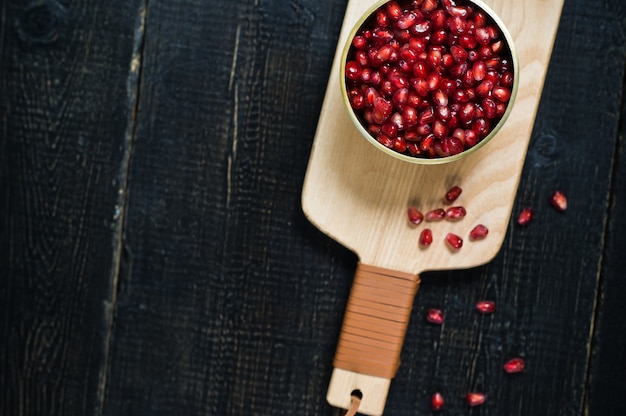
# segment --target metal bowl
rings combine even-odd
[[[519,77],[519,64],[513,39],[503,22],[492,9],[480,0],[458,0],[457,5],[468,5],[485,13],[489,20],[498,27],[505,42],[505,48],[510,53],[511,61],[511,71],[513,75],[513,84],[511,88],[511,95],[504,113],[494,126],[492,125],[488,134],[472,147],[466,149],[460,153],[444,157],[425,157],[403,154],[385,146],[376,140],[368,131],[362,120],[355,112],[351,106],[348,95],[348,88],[345,74],[348,57],[352,49],[352,42],[355,36],[370,19],[374,19],[377,11],[392,0],[384,0],[376,3],[361,16],[350,32],[343,50],[340,68],[340,85],[345,106],[352,121],[363,136],[378,149],[394,158],[415,164],[441,164],[456,161],[479,150],[495,137],[506,121],[511,111],[517,94]],[[399,4],[404,5],[407,1],[399,0]]]

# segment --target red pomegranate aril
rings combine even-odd
[[[488,119],[493,119],[497,117],[497,106],[496,102],[492,99],[488,97],[482,100],[482,107],[484,111],[485,115]]]
[[[484,45],[488,44],[491,40],[490,32],[488,28],[486,27],[477,27],[475,31],[475,38],[477,42],[483,45]]]
[[[410,12],[403,15],[398,19],[397,23],[397,27],[402,30],[407,29],[411,26],[416,23],[417,19],[417,16],[413,13]]]
[[[447,137],[443,139],[443,141],[447,147],[447,150],[450,155],[455,155],[460,153],[464,151],[464,146],[463,142],[459,139],[455,137]]]
[[[434,74],[430,74],[427,78],[427,86],[429,91],[434,91],[438,89],[441,81],[441,76],[436,73],[432,73]]]
[[[437,392],[432,395],[431,400],[431,408],[433,411],[437,411],[442,410],[445,404],[444,398],[442,394],[438,392]]]
[[[407,144],[404,138],[400,136],[396,136],[393,140],[393,144],[392,149],[396,151],[396,152],[403,153],[407,150]]]
[[[421,124],[425,124],[432,123],[435,119],[435,112],[433,107],[428,107],[420,113],[419,118],[419,123]]]
[[[378,10],[376,14],[376,18],[377,24],[380,27],[387,27],[389,24],[389,18],[387,14],[382,10]]]
[[[377,136],[377,141],[387,148],[393,148],[394,142],[394,140],[388,136],[382,133]]]
[[[511,96],[511,92],[508,88],[501,86],[495,86],[492,91],[492,96],[498,100],[502,102],[508,102]]]
[[[485,62],[481,60],[477,60],[479,61],[474,62],[472,69],[473,75],[475,80],[478,81],[482,81],[485,77],[487,72],[487,68]]]
[[[489,231],[487,227],[481,224],[478,224],[471,230],[469,236],[471,241],[481,240],[487,237]]]
[[[567,208],[567,199],[565,195],[562,191],[556,190],[552,192],[552,193],[549,200],[552,206],[557,210],[561,212],[565,211]]]
[[[443,139],[444,138],[448,135],[449,130],[447,126],[442,122],[439,120],[437,120],[433,122],[432,131],[435,137],[439,139]]]
[[[475,88],[475,91],[478,96],[484,98],[489,97],[493,88],[494,84],[492,81],[485,79]]]
[[[402,9],[400,5],[395,1],[391,1],[387,3],[386,8],[386,12],[390,20],[397,21],[402,15]]]
[[[466,401],[468,405],[472,407],[481,405],[485,403],[486,399],[486,397],[484,393],[476,392],[471,392],[466,395]]]
[[[525,368],[525,361],[521,358],[513,358],[505,363],[503,367],[503,368],[505,372],[510,374],[523,372]]]
[[[510,71],[506,71],[502,73],[501,78],[501,84],[505,87],[509,87],[509,88],[513,86],[513,75]]]
[[[451,203],[455,201],[460,196],[462,192],[462,188],[459,188],[461,187],[455,185],[448,190],[445,195],[445,200],[449,203]]]
[[[391,137],[395,136],[398,132],[398,127],[394,124],[390,122],[386,123],[381,126],[381,132],[386,135]]]
[[[436,108],[436,114],[438,119],[444,123],[448,123],[450,121],[451,117],[451,111],[449,107],[447,106],[440,106]]]
[[[457,221],[465,217],[466,215],[466,211],[464,207],[460,206],[454,206],[456,207],[451,207],[446,210],[446,219],[447,219],[451,221]]]
[[[463,122],[468,123],[472,121],[476,115],[476,109],[474,104],[470,102],[466,103],[461,107],[458,115]]]
[[[447,106],[448,104],[448,98],[447,94],[440,89],[437,89],[433,94],[433,100],[436,106]]]
[[[462,35],[458,37],[458,44],[467,50],[471,50],[474,49],[477,45],[477,41],[475,37],[471,35]]]
[[[367,46],[367,40],[364,36],[358,35],[353,38],[352,45],[357,49],[362,50],[366,48]]]
[[[422,140],[420,144],[420,150],[423,152],[429,152],[432,150],[434,143],[435,138],[433,134],[430,134],[425,137]],[[431,219],[428,221],[438,221],[438,219]],[[444,210],[444,214],[445,216],[445,212]]]
[[[448,26],[449,28],[451,33],[456,36],[463,34],[465,32],[466,26],[465,19],[459,16],[457,16],[448,20]]]
[[[403,109],[402,117],[407,127],[411,127],[417,124],[418,116],[417,110],[413,107],[407,106]]]
[[[431,230],[427,228],[423,230],[422,230],[420,234],[419,241],[420,245],[424,246],[428,246],[432,244],[433,240],[433,235]]]
[[[443,324],[444,320],[444,316],[443,311],[439,309],[432,308],[427,310],[426,316],[426,320],[431,323],[439,325]]]
[[[359,78],[361,74],[362,70],[361,66],[358,62],[354,61],[349,61],[346,65],[346,77],[349,79],[354,80]]]
[[[445,238],[445,240],[449,246],[450,247],[455,250],[458,250],[462,248],[463,244],[463,239],[459,236],[453,233],[448,233]]]
[[[490,314],[494,313],[496,309],[496,305],[494,301],[488,301],[484,300],[486,301],[481,301],[477,302],[476,307],[477,311],[482,314]]]
[[[519,225],[527,225],[533,218],[534,213],[533,212],[532,208],[528,207],[525,207],[520,213],[518,217],[517,221]]]
[[[404,87],[405,88],[400,88],[395,91],[392,98],[394,104],[401,106],[402,106],[407,103],[409,95],[409,91],[408,88]]]
[[[416,208],[412,206],[408,208],[408,218],[411,223],[415,225],[418,225],[423,222],[424,217],[422,213]]]
[[[446,214],[445,210],[441,208],[439,208],[430,211],[426,213],[425,217],[426,221],[433,222],[440,221],[444,219]]]
[[[465,130],[465,145],[468,149],[472,147],[478,143],[478,137],[474,131],[472,130]]]
[[[477,118],[473,121],[472,126],[472,130],[476,133],[479,138],[483,138],[489,133],[490,125],[489,121],[484,118]]]
[[[468,53],[466,49],[463,47],[458,45],[454,45],[450,47],[450,53],[452,56],[455,62],[459,64],[466,62],[468,57]],[[461,72],[460,69],[459,72]]]

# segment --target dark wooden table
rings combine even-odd
[[[334,411],[324,401],[334,353],[356,262],[354,255],[315,229],[303,216],[300,203],[301,188],[347,0],[238,1],[76,0],[0,0],[0,415],[331,415]],[[547,416],[551,415],[626,415],[626,255],[626,169],[623,83],[626,64],[626,6],[622,0],[566,1],[513,215],[526,206],[535,207],[535,221],[522,229],[512,219],[501,253],[488,265],[470,270],[423,274],[402,357],[402,366],[391,387],[386,415],[430,415],[430,394],[440,390],[447,399],[445,414]],[[561,188],[569,198],[569,210],[559,214],[546,203],[550,191]],[[503,362],[518,355],[526,360],[526,372],[513,375],[503,373]],[[423,314],[432,306],[447,312],[444,326],[427,325]],[[463,402],[466,391],[485,391],[488,402],[472,410]],[[498,302],[495,315],[477,315],[473,305],[482,298]]]

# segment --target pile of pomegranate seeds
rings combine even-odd
[[[465,217],[467,213],[463,206],[454,206],[446,209],[438,208],[428,211],[425,215],[414,206],[410,206],[407,211],[409,222],[414,225],[420,225],[423,221],[432,222],[438,222],[446,219],[452,222],[459,221]],[[470,241],[476,241],[486,238],[489,231],[485,225],[478,224],[470,231],[469,235]],[[457,251],[463,247],[463,238],[456,234],[452,233],[448,233],[444,240],[453,251]],[[426,228],[421,231],[419,238],[419,243],[423,248],[430,246],[433,241],[433,235],[431,229]],[[452,203],[458,198],[463,190],[458,186],[454,186],[446,192],[444,197],[446,201]]]
[[[436,158],[452,156],[472,147],[488,135],[504,114],[509,103],[514,82],[511,53],[499,28],[486,13],[470,3],[451,0],[402,0],[387,2],[372,14],[359,29],[352,40],[345,67],[345,82],[350,105],[368,132],[382,145],[408,156],[427,158]]]

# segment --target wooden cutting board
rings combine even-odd
[[[330,404],[347,409],[350,405],[350,394],[355,388],[363,393],[359,414],[382,415],[391,379],[399,363],[400,352],[414,297],[419,285],[419,274],[425,271],[475,267],[490,261],[499,251],[506,232],[559,22],[563,0],[485,0],[506,25],[514,40],[520,65],[518,94],[509,118],[496,137],[478,151],[458,161],[441,165],[415,165],[390,157],[365,140],[350,120],[341,96],[339,67],[342,50],[350,31],[361,15],[374,5],[378,0],[349,0],[306,174],[302,196],[303,211],[310,221],[322,231],[358,255],[359,263],[347,309],[327,398]],[[424,223],[416,227],[407,222],[407,207],[415,204],[422,212],[446,206],[443,199],[446,190],[454,185],[462,187],[463,191],[456,204],[466,207],[467,215],[461,222]],[[470,242],[467,237],[470,229],[480,223],[488,227],[489,235],[485,240]],[[453,251],[445,245],[444,238],[449,231],[465,238],[464,246],[458,251]],[[434,241],[429,248],[419,248],[419,232],[426,226],[432,229]]]

